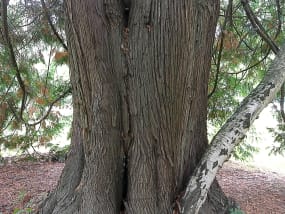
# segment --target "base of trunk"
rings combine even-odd
[[[74,195],[71,194],[71,192],[67,193],[63,193],[65,188],[60,187],[60,183],[62,186],[62,182],[60,182],[56,190],[51,194],[48,197],[41,205],[38,213],[45,214],[52,214],[75,213],[81,213],[80,208],[81,201],[80,200],[80,196],[76,196],[76,191],[74,191]],[[216,179],[211,187],[207,198],[204,204],[200,210],[198,214],[230,214],[231,209],[239,208],[238,204],[232,199],[227,197],[222,190]],[[98,213],[102,214],[102,210],[89,210],[91,214]],[[127,212],[118,211],[117,213],[121,213],[122,214]],[[169,214],[173,214],[172,210]]]

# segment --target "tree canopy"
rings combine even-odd
[[[17,0],[13,1],[1,0],[0,45],[1,78],[0,83],[0,147],[9,149],[18,148],[24,151],[32,146],[45,145],[51,141],[62,129],[65,125],[70,124],[70,117],[64,116],[61,109],[72,105],[70,97],[71,91],[68,75],[68,52],[66,42],[64,26],[64,5],[62,0]],[[246,97],[253,88],[257,86],[263,77],[284,39],[284,2],[280,0],[239,1],[233,0],[221,0],[220,15],[217,28],[212,59],[212,65],[208,95],[209,100],[208,107],[208,123],[219,128],[240,104],[241,99]],[[284,111],[284,86],[273,103],[277,107],[279,124],[277,130],[271,130],[279,144],[273,148],[273,152],[278,153],[282,152],[285,146],[284,127],[285,116]],[[255,149],[251,145],[241,145],[237,150],[236,154]]]

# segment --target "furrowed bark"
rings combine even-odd
[[[234,148],[246,135],[246,133],[253,122],[259,114],[274,98],[277,93],[280,89],[285,80],[285,48],[283,47],[279,52],[277,56],[272,63],[271,66],[263,79],[259,84],[244,100],[236,111],[223,126],[213,139],[208,150],[204,155],[188,183],[186,190],[181,202],[182,206],[181,213],[186,214],[194,214],[198,213],[206,198],[210,187],[218,171],[229,157]]]
[[[121,123],[121,106],[120,93],[123,83],[123,64],[121,49],[121,32],[123,20],[121,13],[121,8],[117,0],[102,1],[88,0],[83,2],[71,0],[66,0],[65,3],[67,24],[66,29],[68,41],[69,57],[74,109],[74,125],[72,131],[72,145],[75,149],[75,143],[80,145],[80,150],[71,150],[75,153],[69,156],[64,170],[57,187],[53,194],[48,198],[39,211],[39,213],[50,214],[81,213],[88,214],[119,213],[121,202],[122,165]]]
[[[185,187],[187,181],[208,145],[206,128],[207,114],[207,85],[210,68],[211,52],[219,8],[219,1],[215,0],[199,1],[147,0],[143,1],[132,1],[129,13],[128,28],[128,57],[130,71],[128,79],[131,122],[133,137],[129,152],[128,167],[128,191],[126,203],[128,214],[156,214],[160,213],[167,214],[173,213],[173,203],[176,197]]]
[[[219,9],[219,0],[196,1],[152,0],[124,2],[116,0],[88,0],[82,1],[66,0],[67,16],[67,33],[73,96],[77,130],[72,130],[79,133],[82,156],[78,156],[80,173],[76,174],[72,187],[68,189],[68,178],[73,172],[72,164],[67,164],[56,191],[50,198],[40,213],[47,214],[83,213],[110,214],[126,213],[131,214],[171,214],[178,211],[175,200],[185,188],[188,180],[207,147],[207,104],[208,80],[211,63],[211,53]],[[218,185],[209,192],[219,194],[219,202],[215,201],[217,194],[212,194],[208,199],[204,213],[210,214],[219,213],[221,209],[212,209],[218,206],[223,208],[225,199]],[[123,168],[123,158],[126,164]],[[71,162],[74,156],[70,156]]]

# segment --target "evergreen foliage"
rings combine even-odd
[[[29,148],[41,145],[45,145],[61,132],[63,127],[70,123],[71,118],[67,115],[62,115],[61,108],[70,108],[71,104],[69,77],[67,68],[63,69],[66,65],[67,61],[67,51],[63,43],[65,36],[63,28],[64,24],[63,15],[63,2],[58,0],[45,2],[29,0],[21,1],[9,1],[3,0],[1,3],[2,12],[0,26],[1,31],[0,40],[0,60],[1,64],[0,89],[0,143],[2,148],[17,149],[21,151],[25,151]],[[63,41],[59,41],[57,34]],[[56,33],[52,30],[56,28]]]
[[[68,76],[68,52],[65,38],[64,25],[64,9],[62,0],[16,0],[12,1],[1,0],[0,49],[0,148],[27,150],[28,148],[43,145],[50,145],[49,142],[62,131],[65,126],[70,125],[71,117],[62,114],[61,108],[71,108],[71,90]],[[220,18],[218,23],[212,60],[212,68],[210,76],[208,95],[209,99],[208,112],[209,123],[218,129],[239,105],[240,100],[247,95],[261,80],[280,45],[284,40],[284,17],[285,9],[283,0],[258,0],[253,1],[221,0]],[[284,86],[280,93],[280,97],[276,98],[275,103],[280,104],[278,121],[278,130],[271,129],[277,143],[272,150],[273,153],[281,153],[285,150],[284,126]],[[236,150],[234,156],[239,159],[244,159],[257,149],[249,144],[242,144]]]

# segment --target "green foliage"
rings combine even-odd
[[[238,160],[245,161],[250,160],[248,159],[252,158],[254,153],[259,151],[258,148],[255,147],[248,143],[243,143],[241,144],[237,147],[235,149],[233,153],[233,157]]]
[[[61,109],[71,108],[70,88],[68,70],[67,68],[63,69],[67,61],[67,51],[62,49],[62,44],[52,31],[51,22],[58,35],[65,41],[63,14],[63,1],[49,1],[45,3],[50,5],[48,9],[50,23],[45,13],[40,1],[29,1],[16,1],[10,4],[7,9],[8,14],[7,19],[9,35],[2,35],[0,38],[0,72],[1,70],[0,82],[0,149],[15,149],[24,151],[32,147],[44,145],[49,142],[62,131],[63,127],[70,125],[71,120],[71,116],[67,115],[62,115]],[[11,40],[12,48],[6,43],[8,38]],[[0,27],[2,30],[5,26],[1,20]],[[16,58],[16,63],[11,60],[14,57]],[[22,81],[23,85],[20,84],[19,77]]]
[[[241,3],[234,0],[230,8],[229,1],[221,1],[221,9],[214,46],[214,51],[212,59],[212,70],[210,75],[209,88],[208,116],[209,124],[218,128],[222,126],[238,106],[243,98],[247,96],[252,89],[260,82],[268,68],[274,56],[266,42],[259,36],[249,20]],[[280,13],[277,9],[276,1],[250,1],[250,6],[272,41],[279,45],[285,40],[284,28],[280,19]],[[238,159],[244,160],[251,156],[252,152],[256,152],[256,148],[247,143],[243,143],[239,147],[235,149],[233,156]],[[283,5],[280,9],[283,14],[285,9]],[[279,135],[278,139],[281,139]]]
[[[16,208],[13,212],[13,214],[29,214],[33,213],[33,209],[31,208],[26,208],[22,209]]]
[[[230,209],[230,214],[245,214],[242,210],[235,208],[234,209]]]
[[[284,154],[285,148],[285,123],[281,115],[280,114],[276,114],[275,116],[278,122],[277,127],[272,128],[268,128],[268,130],[274,137],[274,143],[272,146],[270,153],[271,154],[278,155],[276,154],[282,155]],[[275,107],[275,111],[277,109],[276,105]]]
[[[62,147],[60,145],[56,144],[49,144],[46,146],[50,147],[50,152],[49,152],[52,157],[52,160],[55,161],[64,162],[66,160],[70,147],[69,145],[66,145]]]
[[[26,208],[15,208],[13,212],[13,214],[29,214],[33,212],[33,209],[29,207],[24,207]],[[26,191],[20,191],[18,198],[18,202],[16,203],[22,204],[25,199],[25,198],[27,195]]]
[[[16,59],[16,65],[11,60],[11,49],[7,43],[7,39],[3,33],[0,39],[0,137],[0,148],[17,149],[24,151],[31,147],[45,145],[61,132],[64,127],[70,125],[71,117],[62,114],[62,109],[71,108],[70,88],[68,76],[68,51],[65,44],[64,18],[63,0],[46,0],[46,11],[40,0],[32,0],[22,1],[18,0],[8,6],[8,29],[14,55]],[[208,86],[209,99],[208,106],[208,119],[210,124],[217,128],[221,127],[238,106],[240,102],[259,82],[263,77],[274,55],[270,50],[269,45],[259,36],[249,20],[240,1],[234,0],[230,6],[228,1],[222,0],[219,19],[213,48],[212,65]],[[283,5],[279,8],[275,1],[262,1],[250,1],[250,6],[269,37],[279,46],[284,40],[285,36],[280,14],[285,14]],[[234,157],[244,160],[257,150],[249,144],[245,143],[235,150]],[[276,137],[276,142],[283,142],[282,134],[284,130],[280,126],[279,131],[270,130]],[[274,154],[284,150],[284,142],[272,150]],[[19,74],[23,81],[24,91],[19,81]],[[0,28],[4,27],[1,21]]]

